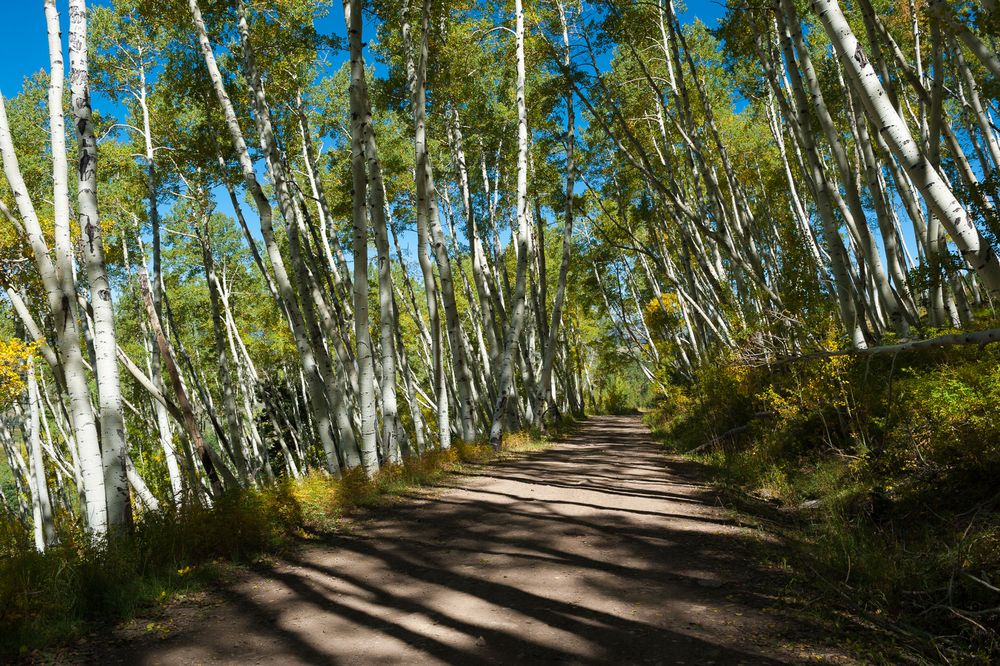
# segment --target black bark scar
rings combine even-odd
[[[859,64],[862,69],[863,69],[868,65],[868,61],[864,53],[860,43],[857,43],[854,58]]]

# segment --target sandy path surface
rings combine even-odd
[[[353,535],[332,537],[268,565],[257,566],[210,593],[208,602],[179,605],[144,631],[124,632],[106,648],[91,647],[86,658],[96,663],[161,664],[490,664],[711,664],[848,663],[848,657],[820,644],[818,629],[803,624],[781,603],[782,575],[760,569],[747,551],[753,534],[731,520],[688,462],[661,454],[637,417],[601,417],[588,420],[573,437],[541,453],[447,479],[441,490],[405,499],[357,525]]]

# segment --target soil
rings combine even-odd
[[[154,619],[138,619],[78,649],[69,661],[108,664],[488,664],[734,664],[857,663],[825,628],[814,623],[788,595],[789,573],[762,566],[754,553],[766,534],[743,525],[722,507],[695,464],[661,452],[638,417],[592,417],[574,435],[544,451],[450,477],[431,493],[412,493],[403,500],[360,517],[348,533],[328,537],[275,560],[238,571],[214,589],[169,607]]]

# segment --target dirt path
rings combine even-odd
[[[150,630],[139,631],[91,659],[101,663],[182,664],[317,664],[520,663],[755,664],[848,662],[838,651],[815,646],[817,629],[789,619],[794,613],[779,598],[783,582],[779,575],[759,569],[746,551],[753,533],[731,522],[689,463],[662,455],[649,440],[648,432],[637,418],[605,417],[591,419],[570,440],[519,461],[484,468],[476,475],[451,477],[441,492],[413,497],[389,508],[356,529],[357,536],[338,536],[230,581],[206,603],[176,606]]]

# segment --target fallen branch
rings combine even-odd
[[[768,362],[762,361],[755,365],[761,366],[766,365],[777,365],[844,356],[869,356],[879,354],[898,353],[963,345],[977,345],[981,350],[988,344],[1000,341],[1000,327],[977,332],[949,334],[927,339],[902,342],[897,344],[880,346],[862,349],[853,349],[822,351],[796,356],[783,358]]]
[[[772,412],[756,412],[748,423],[738,426],[712,438],[695,448],[684,453],[689,455],[699,453],[704,450],[710,448],[719,443],[724,439],[733,435],[741,433],[749,429],[757,419],[774,417],[776,415]]]

